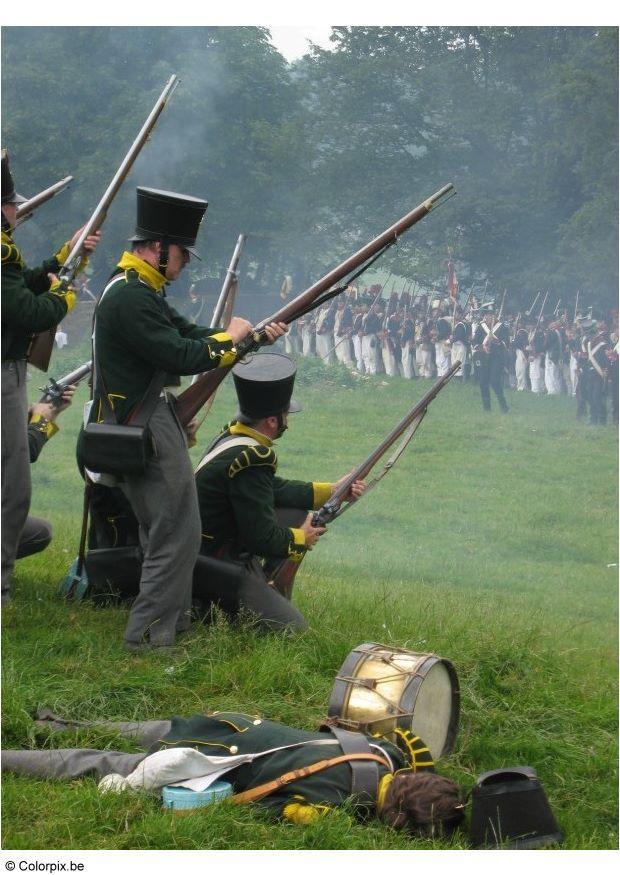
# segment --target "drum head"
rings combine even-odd
[[[453,723],[454,699],[454,690],[453,681],[445,663],[437,660],[426,674],[416,696],[411,724],[412,732],[423,740],[429,748],[434,761],[452,748],[453,741],[449,736]]]

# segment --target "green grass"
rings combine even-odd
[[[617,431],[611,427],[596,430],[576,422],[571,398],[509,394],[510,415],[483,414],[476,387],[450,384],[433,404],[425,421],[397,468],[356,508],[336,521],[299,571],[294,599],[311,623],[310,631],[296,638],[259,637],[249,630],[232,630],[223,622],[197,630],[175,655],[130,656],[121,649],[127,608],[66,604],[56,596],[57,585],[77,551],[82,489],[73,458],[81,401],[61,417],[61,429],[34,468],[33,512],[52,519],[56,537],[45,554],[19,562],[14,580],[14,602],[3,615],[3,746],[80,745],[133,749],[109,733],[91,730],[51,737],[34,731],[30,715],[42,704],[75,718],[108,719],[157,717],[236,707],[312,729],[325,714],[334,676],[347,653],[360,642],[377,641],[450,657],[458,670],[462,693],[462,718],[456,752],[439,763],[440,770],[469,789],[480,772],[507,765],[530,764],[536,768],[564,833],[567,849],[617,848],[617,565],[616,477]],[[216,807],[179,819],[163,813],[154,797],[99,797],[93,779],[67,784],[3,777],[3,848],[467,848],[466,832],[447,842],[413,841],[378,824],[358,825],[346,808],[306,829],[273,822],[257,810]],[[428,382],[351,381],[343,371],[303,362],[296,393],[304,408],[279,444],[280,475],[334,480],[358,462],[428,387]],[[202,432],[202,444],[235,410],[231,380],[225,382]],[[57,359],[57,375],[78,362],[78,351]]]

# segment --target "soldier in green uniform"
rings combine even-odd
[[[56,420],[60,414],[70,406],[74,394],[77,389],[77,385],[68,385],[63,391],[60,403],[40,402],[31,405],[29,409],[28,431],[29,458],[31,465],[37,461],[45,445],[59,430]],[[45,550],[49,545],[52,539],[52,527],[47,520],[29,514],[22,529],[16,555],[17,560]]]
[[[118,423],[125,423],[156,381],[162,391],[148,423],[156,450],[143,474],[125,475],[121,486],[139,522],[143,559],[139,593],[132,606],[125,634],[125,645],[128,650],[173,646],[177,633],[189,629],[193,567],[200,547],[200,522],[193,474],[187,450],[187,437],[176,416],[173,398],[164,387],[179,382],[179,376],[199,373],[233,364],[236,358],[235,344],[248,334],[252,326],[244,319],[233,317],[227,331],[198,326],[185,319],[170,306],[165,295],[165,284],[178,278],[189,261],[207,203],[195,197],[143,187],[137,189],[137,224],[131,252],[124,252],[99,301],[95,317],[94,346],[94,387],[90,421],[103,421],[102,399],[106,396]],[[271,325],[265,330],[272,341],[284,333],[286,326]]]
[[[86,775],[130,777],[142,764],[151,752],[174,748],[191,748],[209,756],[232,759],[223,776],[237,792],[244,792],[276,780],[286,774],[350,752],[355,748],[379,756],[383,762],[374,763],[358,785],[353,762],[342,762],[308,775],[299,775],[255,803],[279,817],[300,824],[310,823],[353,797],[362,815],[374,814],[395,829],[407,829],[420,836],[451,833],[463,819],[463,806],[457,784],[435,773],[430,752],[422,739],[405,730],[396,730],[396,744],[384,737],[338,731],[327,726],[318,732],[305,731],[262,718],[258,715],[225,711],[154,721],[114,723],[74,723],[62,720],[46,710],[40,713],[39,726],[61,731],[83,726],[104,726],[134,740],[150,753],[130,754],[107,750],[71,749],[43,750],[3,750],[1,770],[45,778],[75,779]],[[115,780],[116,789],[138,785],[129,781]],[[205,775],[214,769],[206,764]],[[246,761],[240,764],[237,756],[244,756]]]
[[[26,199],[16,193],[7,153],[3,150],[1,159],[2,217],[1,263],[2,267],[2,574],[2,604],[10,600],[9,585],[21,532],[28,515],[31,493],[27,423],[28,411],[26,384],[26,368],[28,352],[34,334],[53,327],[60,322],[75,304],[76,296],[73,289],[61,287],[56,275],[62,266],[81,230],[52,257],[36,268],[29,269],[13,239],[17,206]],[[99,233],[87,238],[84,249],[92,253],[99,240]]]
[[[235,418],[213,441],[196,470],[196,481],[202,528],[202,554],[235,563],[241,569],[241,582],[237,593],[227,592],[223,583],[219,604],[229,613],[234,614],[244,609],[253,615],[262,630],[302,630],[308,625],[300,612],[270,585],[261,560],[266,560],[271,565],[285,559],[300,561],[307,550],[311,549],[326,529],[313,527],[311,509],[319,509],[331,495],[336,483],[284,480],[276,475],[278,462],[273,445],[288,427],[288,415],[302,408],[291,398],[297,365],[286,356],[269,353],[255,356],[233,367],[233,376],[240,409]],[[348,500],[356,499],[365,488],[360,480],[353,484]]]

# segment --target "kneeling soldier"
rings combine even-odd
[[[232,370],[240,409],[235,418],[213,442],[197,468],[196,478],[202,530],[201,554],[234,562],[241,570],[241,581],[236,594],[227,593],[224,584],[218,601],[228,613],[235,614],[244,609],[257,616],[260,627],[267,630],[304,629],[308,624],[298,610],[269,584],[262,558],[272,565],[279,560],[290,559],[300,561],[306,551],[312,549],[326,528],[313,528],[311,508],[319,509],[331,495],[336,484],[285,480],[276,476],[278,462],[273,444],[288,428],[288,415],[302,408],[291,398],[297,366],[286,356],[269,353],[255,356],[246,363],[239,363]],[[356,499],[365,488],[360,480],[353,484],[348,500]]]

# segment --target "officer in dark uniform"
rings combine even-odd
[[[187,451],[187,439],[174,411],[174,401],[163,387],[178,381],[178,377],[232,365],[236,357],[235,343],[247,335],[252,326],[245,320],[234,316],[226,332],[192,324],[173,309],[166,300],[165,285],[177,278],[188,263],[208,203],[195,197],[147,188],[138,188],[136,233],[132,239],[133,252],[124,252],[100,299],[95,316],[94,357],[94,397],[89,420],[102,421],[105,398],[117,421],[124,424],[154,383],[163,389],[148,423],[156,450],[142,475],[125,475],[121,486],[139,522],[143,556],[140,591],[132,606],[125,634],[125,648],[135,651],[150,647],[172,647],[177,633],[189,629],[193,567],[200,547],[200,523],[193,472]],[[271,340],[284,333],[284,328],[270,326],[267,333]]]
[[[496,323],[494,307],[488,306],[483,320],[478,326],[472,341],[474,366],[477,371],[481,394],[483,410],[491,411],[490,386],[494,391],[502,413],[508,413],[508,407],[504,396],[502,383],[508,337],[508,326],[503,322]]]
[[[298,610],[270,585],[260,559],[273,563],[287,559],[300,561],[307,550],[312,548],[326,528],[313,528],[311,509],[319,509],[331,495],[334,487],[331,483],[284,480],[276,476],[278,462],[273,444],[288,428],[288,415],[301,409],[292,398],[296,369],[295,363],[286,356],[269,353],[255,356],[232,369],[240,409],[235,418],[211,444],[196,470],[196,482],[202,529],[201,553],[236,564],[242,573],[239,591],[231,599],[223,583],[220,604],[230,614],[246,609],[255,617],[261,630],[302,630],[308,625]],[[355,482],[351,495],[355,499],[363,490],[363,483]]]
[[[393,828],[408,830],[418,836],[449,835],[463,819],[463,805],[457,785],[436,773],[430,753],[423,740],[406,730],[396,730],[397,745],[383,737],[353,733],[331,737],[329,726],[318,732],[305,731],[264,719],[257,715],[229,711],[145,722],[101,723],[76,723],[65,721],[46,710],[40,713],[39,727],[63,731],[82,726],[103,726],[135,741],[150,753],[171,748],[193,748],[208,756],[223,757],[252,754],[253,759],[226,772],[223,778],[231,783],[237,794],[275,781],[283,775],[350,752],[350,737],[355,736],[356,746],[382,758],[364,784],[366,803],[357,809],[363,817],[373,814]],[[298,824],[312,823],[352,797],[352,762],[340,762],[313,774],[296,776],[290,783],[282,784],[255,804],[279,817]],[[35,777],[73,779],[87,775],[128,777],[145,760],[148,753],[130,754],[107,750],[3,750],[2,770]]]
[[[31,495],[30,464],[27,426],[28,412],[26,385],[26,368],[28,352],[34,334],[56,326],[74,306],[76,298],[74,289],[61,287],[57,275],[80,231],[53,256],[37,268],[29,269],[13,240],[17,206],[26,199],[16,193],[7,154],[3,149],[1,158],[2,220],[1,262],[2,266],[2,603],[10,601],[9,584],[21,532],[28,515]],[[85,250],[91,253],[100,239],[97,234],[86,239]]]

